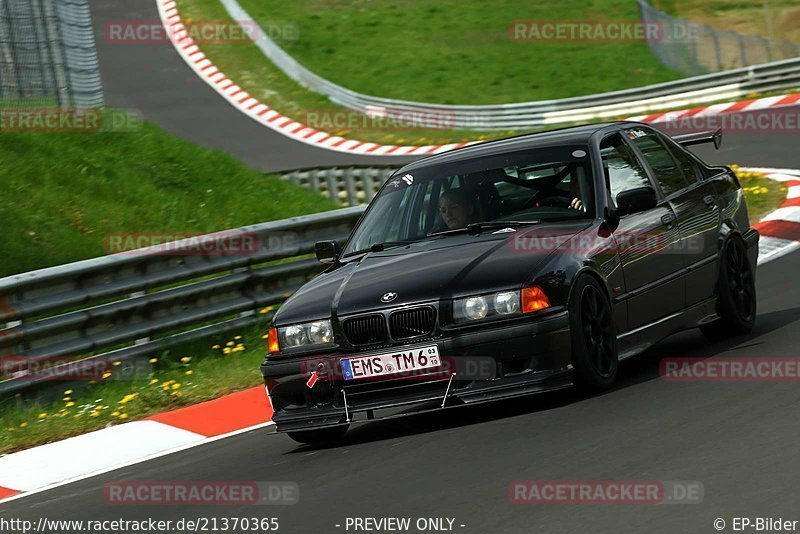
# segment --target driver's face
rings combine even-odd
[[[465,204],[459,200],[446,197],[440,200],[439,208],[442,218],[449,229],[454,229],[463,228],[472,222],[471,218],[471,206]]]

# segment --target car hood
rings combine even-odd
[[[488,233],[477,236],[463,235],[450,235],[380,252],[371,252],[340,263],[307,283],[282,305],[275,317],[275,324],[281,325],[401,306],[410,304],[520,287],[538,274],[537,269],[545,263],[552,251],[528,250],[516,245],[515,238],[524,234],[520,232]],[[538,238],[557,237],[564,240],[587,228],[591,223],[584,221],[533,227]],[[381,297],[389,292],[398,294],[389,304],[382,302]]]

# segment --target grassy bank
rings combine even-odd
[[[45,132],[0,132],[0,216],[5,228],[0,234],[0,247],[5,255],[0,265],[0,277],[12,274],[107,254],[106,236],[119,233],[168,234],[190,234],[205,233],[331,209],[336,207],[318,195],[291,185],[275,177],[266,177],[223,153],[206,149],[174,137],[153,124],[143,123],[129,131]]]
[[[195,343],[153,355],[138,366],[137,379],[118,378],[115,368],[94,383],[71,384],[64,387],[53,402],[29,403],[15,397],[0,400],[0,454],[6,453],[145,417],[160,412],[205,401],[262,383],[258,368],[265,354],[261,331],[254,329],[238,335]]]
[[[672,15],[708,25],[714,28],[724,30],[732,30],[744,35],[764,37],[775,41],[786,40],[800,45],[800,7],[796,0],[770,0],[766,2],[743,2],[739,0],[654,0],[654,6]]]
[[[625,40],[533,39],[514,32],[511,25],[521,21],[532,21],[539,25],[562,21],[638,21],[638,7],[628,0],[598,0],[589,3],[572,0],[557,2],[518,0],[483,1],[475,0],[442,0],[434,3],[424,0],[358,0],[331,2],[320,0],[289,3],[276,0],[240,0],[241,4],[263,28],[273,28],[274,37],[284,49],[310,70],[349,89],[376,96],[448,104],[493,104],[577,96],[655,83],[681,77],[657,63],[644,41]],[[282,31],[286,24],[297,31]]]
[[[286,50],[311,70],[351,89],[380,96],[444,103],[502,103],[574,96],[655,83],[681,77],[656,63],[644,42],[552,42],[514,41],[509,36],[509,25],[517,19],[532,20],[574,19],[568,6],[510,0],[501,4],[449,0],[432,7],[420,0],[411,0],[399,4],[383,0],[370,2],[368,10],[362,2],[314,2],[291,4],[247,0],[241,3]],[[289,79],[250,42],[208,43],[199,43],[208,58],[253,96],[293,119],[335,135],[384,144],[435,144],[501,138],[524,131],[476,131],[423,128],[382,120],[372,120],[334,104]],[[218,0],[177,0],[184,21],[233,21]],[[605,0],[584,16],[586,20],[607,18],[605,9],[619,9],[615,19],[638,20],[634,5],[622,0]]]

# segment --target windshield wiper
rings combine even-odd
[[[466,233],[470,235],[480,235],[484,230],[520,227],[525,226],[540,224],[541,220],[533,220],[531,221],[488,221],[470,224],[465,227],[461,228],[436,232],[428,234],[428,237],[443,235],[451,235],[463,233]]]
[[[341,257],[348,257],[354,255],[370,252],[380,252],[392,248],[396,247],[410,244],[416,242],[415,240],[406,240],[402,241],[388,241],[374,244],[369,247],[362,249],[346,253]]]

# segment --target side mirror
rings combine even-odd
[[[616,196],[617,210],[620,216],[630,214],[646,211],[655,207],[657,203],[656,192],[652,187],[639,187],[623,191]]]
[[[336,241],[321,241],[316,243],[315,244],[315,254],[317,259],[320,263],[327,264],[334,263],[338,257],[340,252],[339,245]]]

